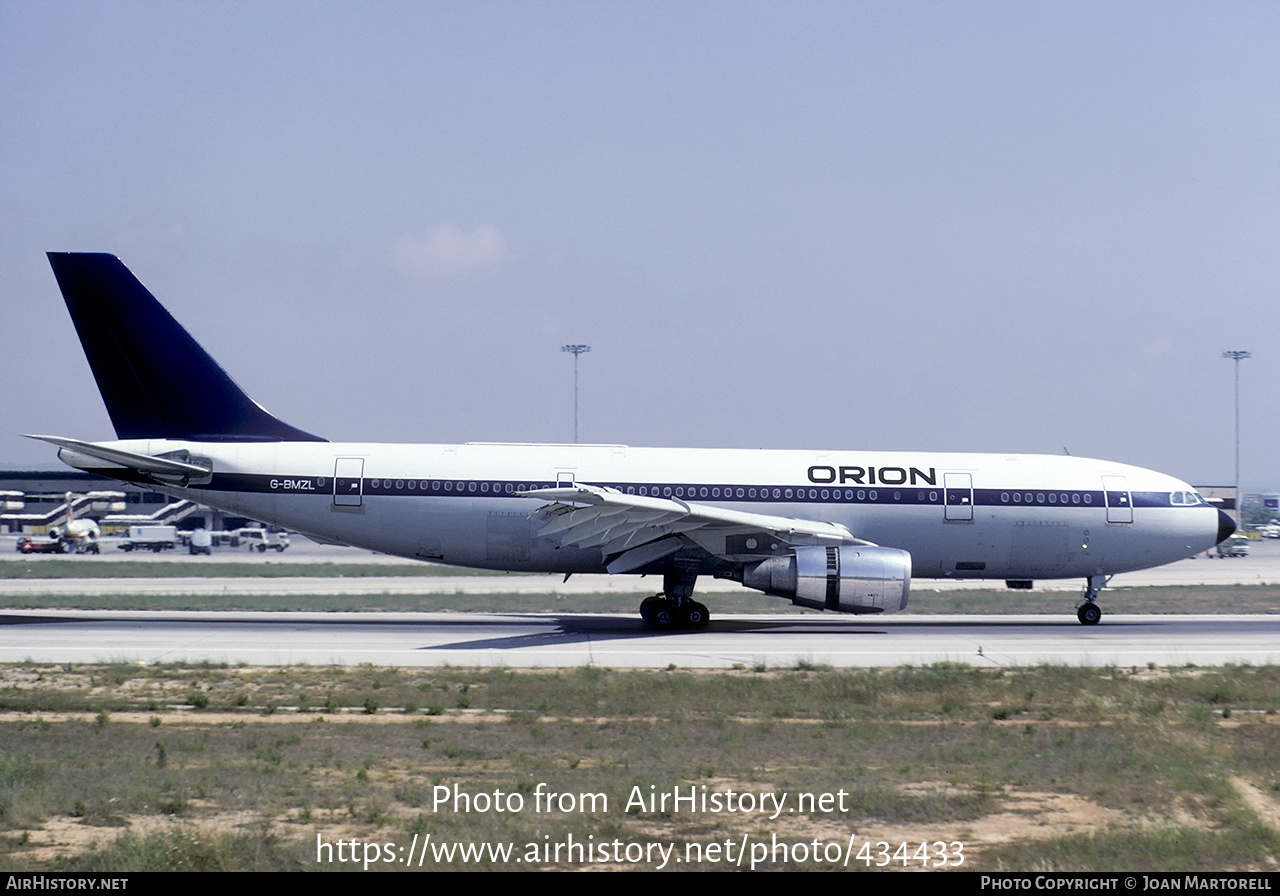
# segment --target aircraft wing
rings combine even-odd
[[[531,516],[547,523],[537,535],[557,538],[563,546],[602,549],[610,573],[628,572],[672,554],[691,541],[716,556],[733,561],[757,560],[787,552],[798,545],[869,545],[841,524],[738,511],[678,499],[630,495],[611,488],[578,483],[570,487],[538,489],[517,493],[523,496],[549,500]]]

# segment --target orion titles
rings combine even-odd
[[[844,484],[893,486],[898,485],[937,485],[936,467],[929,467],[927,471],[914,467],[905,468],[892,466],[880,467],[814,465],[808,468],[807,473],[809,481],[816,484]]]

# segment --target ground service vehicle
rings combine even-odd
[[[129,527],[127,536],[118,544],[118,548],[127,552],[138,550],[150,550],[157,553],[167,550],[172,550],[177,542],[177,528],[170,525],[133,525]]]
[[[26,554],[37,553],[67,553],[67,546],[61,539],[39,540],[24,536],[17,538],[16,547],[17,552]]]
[[[290,545],[289,534],[281,532],[271,532],[262,528],[241,528],[237,533],[240,546],[246,546],[251,550],[256,550],[261,553],[271,549],[281,553]]]

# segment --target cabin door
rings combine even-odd
[[[944,473],[944,520],[949,521],[973,521],[973,498],[972,477],[971,473]]]
[[[362,506],[363,457],[338,457],[335,462],[334,485],[334,497],[333,502],[335,506]]]
[[[1108,523],[1133,523],[1132,497],[1128,487],[1126,477],[1117,475],[1103,475],[1102,480],[1106,506],[1106,518]]]

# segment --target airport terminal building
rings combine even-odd
[[[131,525],[150,523],[172,525],[181,530],[229,530],[255,525],[255,521],[232,515],[189,501],[175,501],[137,486],[89,473],[68,469],[47,471],[0,470],[0,534],[23,535],[44,535],[51,527],[63,525],[67,519],[68,495],[72,496],[70,507],[75,515],[96,520],[105,534],[125,530]]]

